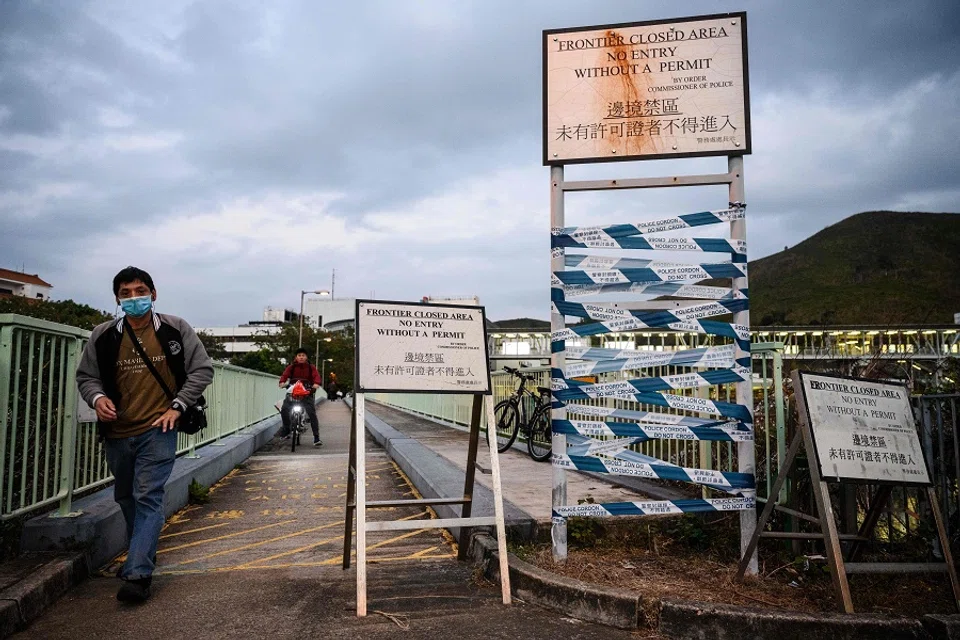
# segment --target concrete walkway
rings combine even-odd
[[[522,449],[517,446],[499,455],[503,496],[540,523],[549,523],[551,515],[552,468],[550,461],[536,462],[528,454],[524,444]],[[466,466],[468,431],[439,424],[428,419],[373,402],[367,402],[367,411],[375,415],[395,429],[416,440],[463,470]],[[617,478],[617,483],[580,473],[567,473],[568,497],[571,504],[576,504],[578,500],[590,498],[596,503],[645,499],[649,492],[643,493],[626,486],[631,478]],[[478,463],[481,473],[476,474],[478,482],[489,488],[491,480],[488,448],[481,433],[481,445],[478,455]]]
[[[355,571],[340,569],[350,412],[343,402],[324,403],[318,410],[324,447],[305,446],[291,456],[288,443],[273,441],[212,489],[209,504],[188,506],[170,519],[162,535],[153,597],[144,605],[129,608],[114,600],[118,582],[113,576],[114,564],[72,590],[18,637],[110,639],[266,637],[381,638],[435,638],[452,633],[464,638],[566,637],[571,638],[630,638],[632,634],[567,619],[520,602],[509,608],[499,603],[499,587],[475,578],[471,566],[457,562],[451,538],[436,530],[368,534],[370,616],[355,618]],[[368,437],[368,495],[373,500],[417,495],[402,473]],[[371,518],[431,517],[424,509],[405,507],[392,512],[368,512]]]

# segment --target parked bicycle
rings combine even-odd
[[[550,457],[552,450],[552,436],[550,402],[550,390],[546,387],[536,387],[536,391],[527,390],[526,384],[534,380],[533,376],[527,375],[509,366],[503,369],[519,379],[519,385],[512,395],[495,406],[494,411],[498,452],[503,452],[511,447],[520,432],[524,433],[529,454],[535,461],[545,461]]]

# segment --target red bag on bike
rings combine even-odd
[[[301,381],[297,381],[290,390],[291,395],[295,398],[300,398],[308,396],[311,393],[304,386]]]

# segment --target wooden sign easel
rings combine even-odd
[[[879,485],[857,534],[839,534],[832,508],[828,482],[823,476],[803,386],[801,372],[794,370],[792,376],[799,417],[799,432],[794,437],[784,458],[755,531],[745,550],[738,569],[737,580],[742,582],[749,560],[757,549],[760,538],[823,540],[827,562],[837,597],[846,613],[853,613],[854,609],[847,576],[856,573],[915,573],[945,571],[949,575],[955,604],[960,612],[960,586],[950,550],[950,544],[932,483],[899,483],[861,480],[857,482]],[[858,562],[864,543],[868,542],[891,495],[893,487],[899,484],[924,487],[943,552],[944,563],[894,563]],[[776,499],[795,464],[801,444],[807,453],[810,478],[817,512],[814,516],[778,505]],[[800,519],[817,524],[820,529],[820,533],[807,533],[783,531],[765,531],[765,527],[775,509]],[[841,540],[851,542],[845,560],[841,546]],[[855,482],[851,480],[830,478],[835,482]]]
[[[489,438],[491,478],[494,501],[494,515],[477,517],[472,514],[481,419],[485,413],[488,432],[496,433],[493,399],[490,389],[488,365],[483,373],[487,378],[484,390],[470,394],[473,398],[467,460],[462,498],[456,497],[370,501],[366,500],[365,481],[365,397],[363,391],[390,391],[391,389],[364,388],[360,365],[361,351],[361,309],[363,305],[402,306],[406,308],[429,307],[433,314],[439,305],[357,300],[356,394],[354,398],[349,453],[345,522],[343,569],[350,568],[354,513],[356,517],[357,589],[357,617],[367,615],[367,587],[366,532],[451,528],[460,528],[458,558],[465,561],[470,539],[471,527],[494,525],[497,539],[502,599],[503,604],[511,604],[511,595],[500,472],[496,437]],[[411,506],[452,505],[461,504],[461,517],[424,520],[367,521],[366,509]],[[482,319],[482,343],[484,360],[487,364],[485,318],[481,307],[457,307],[457,309],[478,309]],[[392,389],[406,393],[450,393],[454,391],[430,388],[428,383],[427,388]],[[469,394],[463,390],[456,393]]]

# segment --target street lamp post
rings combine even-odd
[[[319,356],[319,343],[322,340],[319,338],[316,341],[315,357],[314,362],[320,361]],[[327,337],[322,339],[323,341],[328,343],[332,341],[333,338]]]
[[[318,295],[330,295],[330,292],[326,290],[306,291],[301,290],[301,303],[300,307],[298,348],[302,348],[303,344],[302,338],[303,332],[304,298],[306,294],[311,293]]]
[[[324,378],[325,366],[326,362],[333,362],[333,358],[327,358],[322,361],[321,375],[322,387],[323,388],[325,388],[323,384]]]

